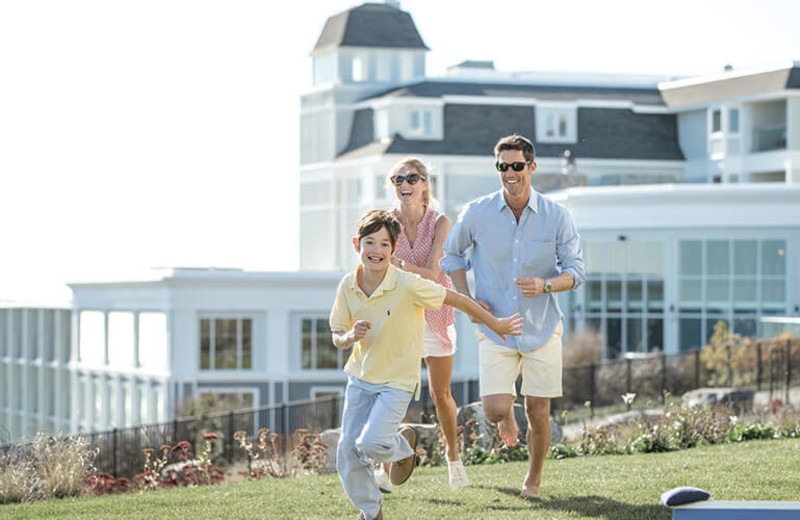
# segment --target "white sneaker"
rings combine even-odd
[[[448,461],[449,477],[449,483],[451,488],[462,488],[468,486],[469,480],[465,468],[461,459],[454,461]]]
[[[386,493],[392,493],[393,489],[393,485],[389,477],[384,470],[382,464],[378,471],[375,471],[375,477],[378,485],[381,492]]]

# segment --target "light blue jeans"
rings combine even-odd
[[[373,385],[349,375],[346,391],[342,422],[342,431],[337,450],[337,470],[345,492],[355,506],[369,519],[375,518],[381,510],[382,497],[375,479],[372,460],[380,462],[392,462],[401,460],[410,456],[414,453],[406,439],[397,432],[413,395],[411,392],[401,390],[382,385]]]

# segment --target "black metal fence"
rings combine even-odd
[[[563,375],[563,397],[553,401],[552,410],[571,410],[588,405],[592,412],[596,408],[622,403],[621,395],[628,393],[636,393],[636,399],[663,403],[666,393],[678,396],[690,390],[703,387],[727,387],[744,388],[769,392],[769,402],[778,399],[783,404],[789,404],[789,390],[793,381],[797,382],[800,371],[800,339],[775,341],[760,340],[748,345],[731,345],[714,349],[701,349],[672,354],[639,355],[578,366],[565,367]]]
[[[249,409],[209,414],[198,417],[184,417],[168,422],[85,434],[92,448],[99,451],[94,463],[98,470],[129,478],[142,471],[145,460],[143,448],[157,449],[165,445],[172,447],[181,441],[190,441],[196,454],[205,448],[204,433],[214,433],[218,437],[213,443],[213,459],[219,466],[247,460],[247,452],[239,447],[233,435],[238,431],[246,431],[249,439],[257,439],[259,430],[264,428],[281,435],[280,446],[285,449],[289,448],[286,437],[303,428],[313,432],[319,432],[339,426],[343,399],[337,395],[317,400],[300,401]]]
[[[748,388],[769,391],[769,400],[779,399],[786,405],[789,400],[789,389],[800,373],[800,339],[784,341],[760,341],[745,347],[733,346],[712,352],[699,350],[667,355],[661,354],[632,357],[564,368],[563,397],[553,400],[552,408],[554,415],[560,411],[584,407],[587,401],[592,412],[597,407],[622,404],[621,394],[637,393],[637,400],[663,401],[666,391],[676,396],[703,386]],[[143,448],[159,449],[162,445],[173,446],[181,441],[189,441],[197,453],[205,447],[204,433],[215,433],[213,460],[223,465],[247,460],[247,454],[234,440],[234,433],[243,429],[251,440],[257,438],[259,429],[268,428],[270,432],[281,434],[282,443],[297,430],[303,428],[315,433],[339,426],[343,402],[341,395],[322,399],[286,403],[245,410],[238,410],[177,419],[169,422],[83,434],[98,453],[95,464],[98,470],[130,478],[141,472],[144,466]],[[405,420],[424,423],[435,421],[435,410],[427,388],[423,385],[420,401],[412,402]],[[453,393],[459,406],[480,399],[477,380],[453,382]],[[6,453],[11,446],[3,446]]]

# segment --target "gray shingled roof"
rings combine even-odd
[[[388,143],[375,144],[373,140],[373,110],[363,109],[356,112],[348,146],[339,156],[340,159],[384,153],[455,155],[491,155],[497,139],[516,132],[535,139],[535,112],[533,106],[483,105],[447,104],[444,109],[444,138],[440,140],[408,140],[396,134]],[[578,108],[578,139],[576,143],[557,144],[535,143],[538,157],[560,157],[565,149],[569,149],[575,158],[665,160],[683,160],[684,156],[678,144],[676,116],[671,114],[641,114],[622,108]]]
[[[393,88],[368,97],[367,99],[390,97],[422,97],[433,98],[454,95],[489,97],[514,97],[553,101],[574,101],[578,99],[617,101],[630,101],[638,105],[663,106],[664,102],[658,88],[576,86],[525,84],[511,82],[503,83],[452,81],[437,81],[423,80],[415,83]]]
[[[367,47],[390,48],[421,49],[428,50],[419,33],[409,13],[385,4],[366,3],[362,5],[337,14],[328,19],[312,52],[313,55],[342,47]]]
[[[666,84],[661,86],[662,95],[667,105],[671,108],[676,108],[711,103],[727,99],[781,91],[785,89],[800,89],[800,65],[793,66],[752,74],[740,74],[735,71],[707,81],[679,81],[672,84]]]

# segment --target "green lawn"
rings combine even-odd
[[[517,497],[527,465],[523,463],[467,466],[472,485],[464,490],[450,490],[447,486],[447,470],[443,467],[418,469],[407,484],[385,497],[384,511],[386,518],[460,518],[533,518],[537,519],[586,518],[646,520],[671,519],[671,510],[658,504],[661,492],[677,486],[692,485],[709,491],[715,500],[797,500],[800,495],[800,441],[794,438],[720,445],[669,453],[623,456],[600,456],[546,461],[544,493],[540,500],[524,500]],[[355,518],[357,511],[345,497],[336,474],[302,478],[226,484],[213,487],[191,488],[114,496],[54,500],[46,502],[0,506],[0,518],[67,518],[74,519],[153,518],[196,519],[285,518]]]

